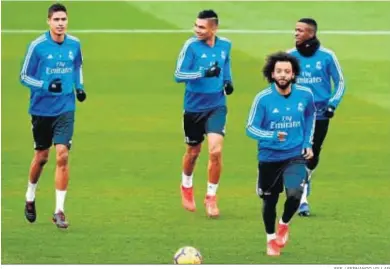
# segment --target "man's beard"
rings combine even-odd
[[[286,81],[288,82],[286,83],[283,85],[282,85],[276,80],[275,79],[275,84],[277,85],[279,89],[284,90],[285,90],[291,85],[292,81],[290,80]]]

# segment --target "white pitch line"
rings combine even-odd
[[[165,34],[188,33],[192,33],[192,30],[180,29],[86,29],[84,30],[69,30],[69,33],[82,34]],[[361,35],[365,36],[372,35],[390,35],[390,30],[322,30],[324,31],[319,31],[319,35]],[[232,29],[221,29],[217,32],[228,34],[265,34],[263,35],[272,34],[293,34],[294,32],[290,30],[261,30],[239,29],[236,30]],[[3,34],[21,34],[42,33],[47,30],[32,30],[20,29],[4,29],[0,31]]]
[[[268,2],[368,2],[367,0],[213,0],[213,2]],[[207,2],[211,0],[63,0],[60,2],[182,2],[180,3],[187,2]],[[1,2],[54,2],[51,0],[1,0]],[[369,2],[390,2],[390,0],[370,0]]]

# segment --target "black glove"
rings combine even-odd
[[[226,95],[228,95],[232,94],[234,90],[233,86],[231,82],[226,82],[224,86],[224,91]]]
[[[219,76],[221,69],[218,65],[218,62],[215,62],[210,68],[205,71],[205,77],[219,77]]]
[[[61,80],[57,78],[57,79],[52,80],[49,84],[48,91],[55,93],[61,93],[62,91],[62,84]]]
[[[76,96],[79,102],[82,102],[86,99],[86,95],[85,91],[80,89],[76,89]]]
[[[326,117],[330,119],[331,118],[334,116],[335,107],[330,105],[328,105],[326,109],[324,114]]]

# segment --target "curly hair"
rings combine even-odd
[[[294,74],[298,75],[300,73],[300,69],[299,62],[297,58],[285,52],[278,52],[268,56],[265,64],[263,68],[263,73],[264,77],[268,80],[269,84],[275,81],[272,77],[272,72],[274,72],[276,62],[290,62],[292,66],[292,70]],[[292,79],[292,83],[296,83],[296,78]]]

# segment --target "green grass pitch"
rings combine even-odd
[[[139,264],[172,263],[172,256],[179,247],[190,244],[200,250],[206,263],[255,264],[276,263],[360,264],[390,262],[390,168],[390,132],[389,53],[390,35],[318,35],[323,44],[336,52],[346,78],[347,92],[333,121],[324,147],[320,165],[314,175],[311,202],[314,216],[308,219],[294,218],[291,228],[291,240],[280,258],[268,258],[265,254],[265,235],[261,217],[261,203],[255,192],[256,164],[256,144],[245,135],[245,124],[254,95],[267,84],[260,74],[266,54],[293,47],[293,36],[286,34],[222,34],[233,41],[233,74],[236,91],[228,100],[229,113],[224,152],[224,168],[219,190],[221,216],[219,220],[209,220],[205,216],[202,204],[206,186],[207,149],[203,149],[194,177],[198,212],[190,213],[182,209],[180,201],[181,158],[184,150],[181,122],[182,114],[183,85],[174,84],[173,73],[178,53],[190,33],[153,34],[74,34],[82,40],[84,59],[84,76],[88,100],[77,108],[74,141],[70,159],[71,179],[65,208],[70,224],[68,231],[60,231],[49,221],[55,204],[54,179],[54,159],[52,155],[39,183],[37,194],[38,220],[33,226],[25,221],[23,211],[29,164],[33,155],[30,119],[27,113],[29,91],[19,83],[18,76],[27,44],[39,34],[2,34],[1,79],[2,114],[1,235],[1,263],[6,264],[62,264],[66,263],[99,264]],[[344,2],[193,2],[187,3],[139,2],[66,2],[69,12],[69,30],[100,29],[190,29],[199,10],[212,7],[219,13],[222,29],[259,29],[292,30],[297,19],[308,16],[316,18],[321,30],[356,30],[361,31],[390,30],[390,2]],[[2,2],[2,29],[46,29],[46,13],[49,2]]]

